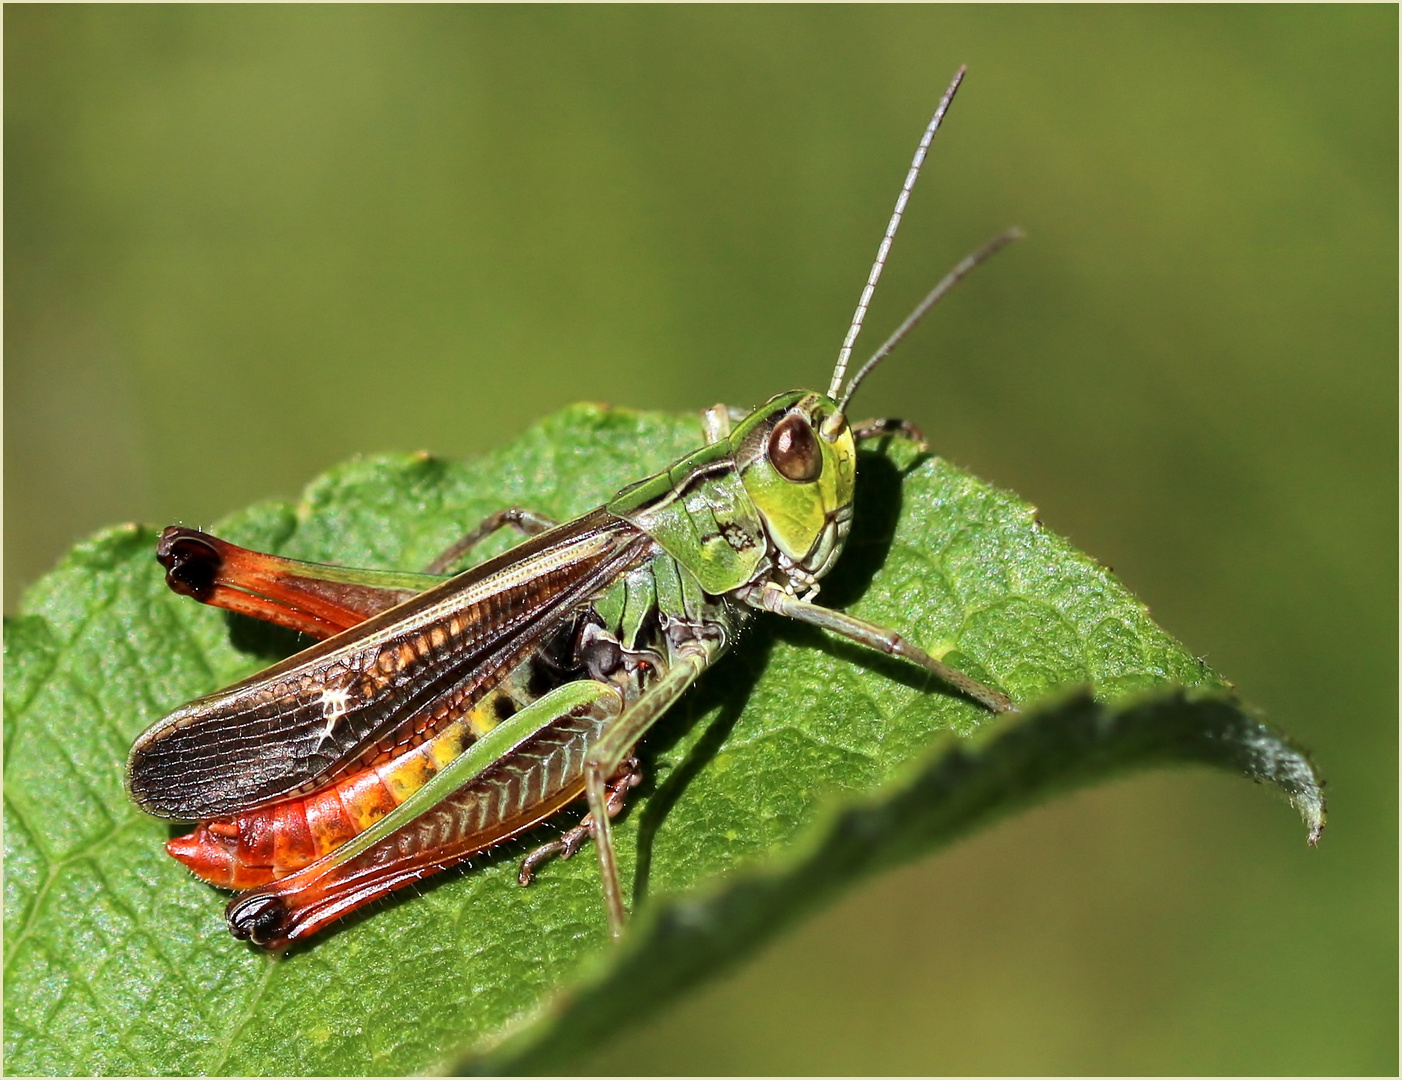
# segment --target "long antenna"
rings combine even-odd
[[[961,65],[941,100],[921,139],[901,190],[893,213],[880,244],[876,258],[860,298],[852,321],[841,348],[827,396],[835,399],[840,389],[855,341],[861,329],[868,307],[881,274],[912,189],[918,176],[931,142],[965,75],[966,66]]]
[[[999,235],[958,263],[917,306],[852,378],[839,402],[839,414],[844,414],[850,401],[861,382],[956,284],[977,266],[1009,244],[1025,236],[1023,230],[1015,227]]]

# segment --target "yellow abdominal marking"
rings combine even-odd
[[[466,720],[460,719],[452,723],[432,739],[392,762],[381,771],[381,781],[390,792],[397,803],[401,803],[461,754],[475,739]]]

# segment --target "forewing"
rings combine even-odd
[[[355,767],[361,757],[378,746],[388,750],[414,732],[439,725],[471,706],[583,603],[593,600],[621,573],[643,561],[653,542],[625,521],[599,510],[540,536],[227,689],[185,705],[151,727],[135,743],[128,762],[128,790],[138,805],[155,816],[192,821],[222,817],[322,787]]]

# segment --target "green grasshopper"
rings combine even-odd
[[[895,429],[892,422],[853,427],[846,413],[864,377],[964,275],[1020,233],[1005,233],[958,264],[844,386],[847,363],[921,164],[963,77],[961,68],[923,134],[825,393],[796,391],[776,396],[749,414],[718,405],[703,414],[704,445],[662,472],[624,488],[603,506],[563,525],[518,507],[495,513],[419,574],[346,569],[251,552],[193,530],[171,527],[157,547],[171,587],[195,598],[318,636],[324,640],[255,676],[177,709],[137,738],[128,762],[127,789],[138,806],[156,816],[201,822],[193,834],[170,841],[168,849],[208,881],[245,891],[231,901],[226,917],[234,936],[277,950],[373,900],[528,830],[584,795],[589,809],[582,823],[525,857],[521,884],[550,856],[571,857],[590,836],[596,844],[611,932],[620,935],[626,918],[609,822],[642,775],[633,750],[652,726],[729,646],[756,611],[803,621],[918,665],[995,713],[1016,710],[1010,698],[929,656],[897,632],[813,603],[820,581],[838,559],[851,525],[859,437]],[[442,576],[481,539],[507,525],[528,536],[519,546],[455,576]]]

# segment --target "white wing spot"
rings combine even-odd
[[[322,690],[321,697],[322,713],[327,725],[318,740],[317,749],[332,735],[339,719],[347,712],[349,697],[349,690],[327,687]]]

